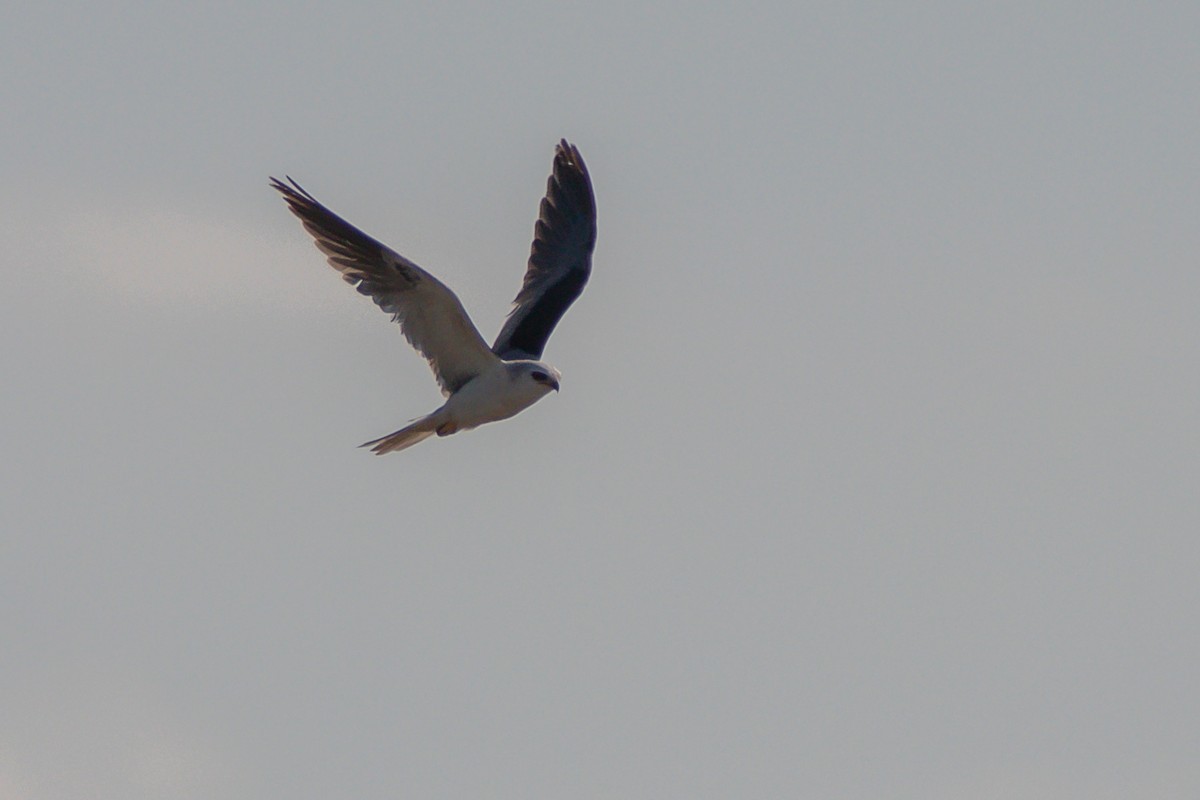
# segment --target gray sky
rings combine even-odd
[[[372,3],[157,6],[130,3],[22,4],[0,13],[0,228],[8,258],[0,304],[0,624],[0,800],[199,798],[1193,798],[1200,795],[1199,477],[1200,7],[1193,3],[654,4],[504,5]],[[594,177],[601,226],[592,283],[556,331],[545,357],[564,372],[563,391],[512,420],[379,459],[355,448],[441,402],[431,374],[383,314],[337,279],[265,181],[283,173],[453,286],[489,340],[517,290],[556,140],[577,142]]]

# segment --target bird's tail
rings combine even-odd
[[[364,443],[359,447],[369,447],[375,454],[380,455],[405,449],[414,445],[433,435],[437,429],[437,424],[432,414],[414,421],[407,426],[386,436]]]

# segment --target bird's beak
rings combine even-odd
[[[558,381],[554,380],[555,379],[550,379],[548,383],[552,387],[555,392],[558,392],[560,387]]]

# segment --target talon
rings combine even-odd
[[[447,422],[437,428],[436,434],[441,437],[450,435],[458,431],[458,426],[452,422]]]

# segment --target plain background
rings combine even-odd
[[[1193,3],[837,3],[24,3],[0,12],[0,228],[6,257],[0,307],[0,798],[6,800],[197,798],[1192,798],[1200,796],[1200,511],[1199,251],[1200,7]],[[441,402],[428,370],[379,311],[336,279],[265,180],[284,174],[451,285],[490,340],[518,287],[555,143],[563,136],[580,146],[596,184],[600,231],[592,283],[556,331],[545,356],[564,373],[563,391],[512,420],[379,459],[355,448]]]

